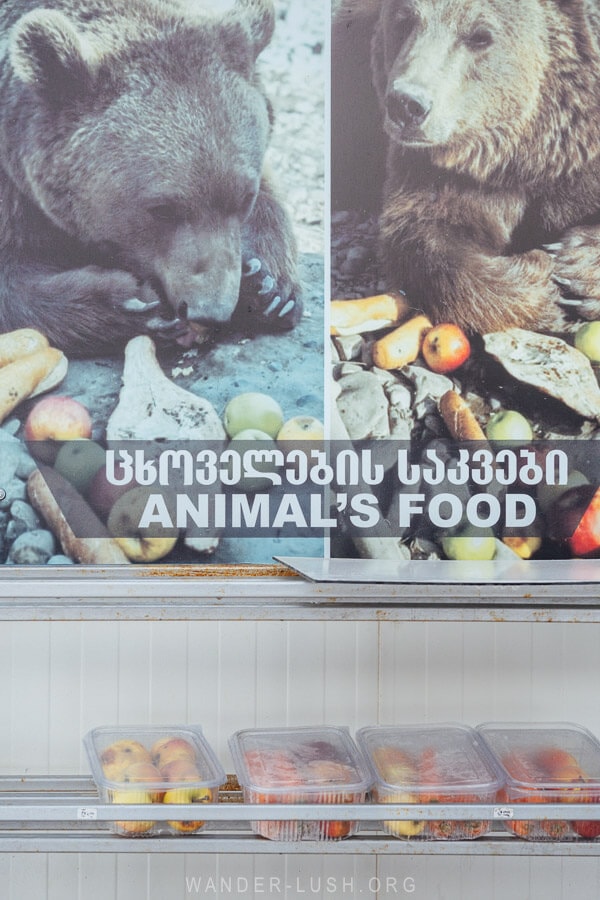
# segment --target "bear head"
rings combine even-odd
[[[88,29],[85,21],[57,10],[37,9],[21,17],[11,33],[10,56],[16,86],[12,93],[14,135],[3,136],[10,175],[19,188],[61,230],[112,266],[126,269],[153,287],[173,313],[198,322],[227,322],[238,301],[243,236],[260,190],[264,158],[272,124],[271,110],[255,72],[255,59],[273,36],[274,12],[269,0],[237,0],[235,8],[221,17],[167,14],[160,5],[132,0],[130,12],[114,21],[93,21]]]
[[[584,0],[402,0],[380,0],[372,44],[372,65],[373,81],[384,119],[384,128],[393,145],[428,150],[435,165],[456,170],[482,180],[506,168],[528,132],[548,130],[549,118],[561,120],[560,90],[546,88],[550,79],[569,78],[567,70],[574,59],[591,58],[593,51],[583,9]],[[536,146],[544,144],[537,133]],[[548,171],[547,154],[542,165]]]

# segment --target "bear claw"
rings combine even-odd
[[[160,305],[160,300],[157,300],[149,302],[145,302],[136,297],[132,297],[124,302],[122,305],[123,309],[128,312],[147,312],[155,308]]]
[[[293,327],[297,320],[297,299],[293,296],[282,297],[274,277],[265,269],[260,259],[252,257],[245,260],[242,265],[242,278],[240,290],[240,297],[237,309],[238,314],[246,315],[252,318],[257,315],[278,329],[285,330]]]

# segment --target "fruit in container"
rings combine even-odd
[[[156,741],[151,747],[150,752],[153,762],[160,768],[175,760],[182,759],[196,762],[196,751],[193,745],[186,739],[180,736],[174,735],[165,735]]]
[[[152,762],[149,752],[140,741],[129,739],[121,739],[111,744],[103,750],[100,756],[100,761],[105,777],[111,781],[122,781],[124,773],[133,763],[141,762],[148,763]]]
[[[368,774],[347,729],[320,726],[240,731],[231,737],[230,746],[239,780],[244,790],[245,801],[253,803],[279,803],[354,804],[364,800],[369,783]],[[253,821],[250,826],[257,833],[274,840],[338,840],[351,835],[356,829],[356,822],[350,819],[328,819],[324,810],[324,817],[314,820]]]
[[[162,777],[177,786],[167,789],[164,794],[163,803],[168,804],[186,804],[211,802],[212,796],[212,791],[206,787],[197,785],[202,780],[201,775],[196,765],[191,759],[182,757],[172,759],[163,765],[161,772]],[[185,820],[179,821],[169,820],[168,825],[177,832],[186,833],[192,833],[198,831],[206,822],[195,820]],[[189,787],[182,786],[186,782],[191,782]]]
[[[116,804],[127,804],[134,805],[151,803],[151,792],[140,790],[123,789],[112,792],[112,802]],[[120,821],[115,821],[115,826],[118,832],[127,835],[140,835],[145,834],[152,830],[155,823],[153,820],[124,820]]]

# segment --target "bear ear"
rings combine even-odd
[[[22,17],[15,26],[11,35],[10,58],[16,76],[45,96],[57,98],[75,97],[84,93],[90,85],[92,74],[90,66],[86,60],[81,39],[76,29],[65,15],[56,10],[36,9]]]
[[[242,19],[249,29],[254,59],[262,52],[269,43],[273,35],[275,24],[275,15],[274,4],[269,0],[237,0],[232,14]]]

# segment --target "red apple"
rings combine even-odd
[[[549,532],[552,539],[565,542],[574,557],[600,557],[600,488],[596,488],[592,485],[587,484],[575,487],[563,493],[550,509],[548,513]]]
[[[468,358],[471,351],[470,342],[462,330],[457,325],[450,323],[444,323],[434,327],[428,331],[424,338],[421,350],[422,355],[429,368],[436,373],[445,373],[453,371],[462,365]]]
[[[29,412],[25,422],[23,436],[28,445],[32,455],[47,462],[53,462],[59,447],[49,443],[80,439],[90,439],[92,432],[92,422],[90,414],[86,407],[72,397],[49,395],[38,401]]]

